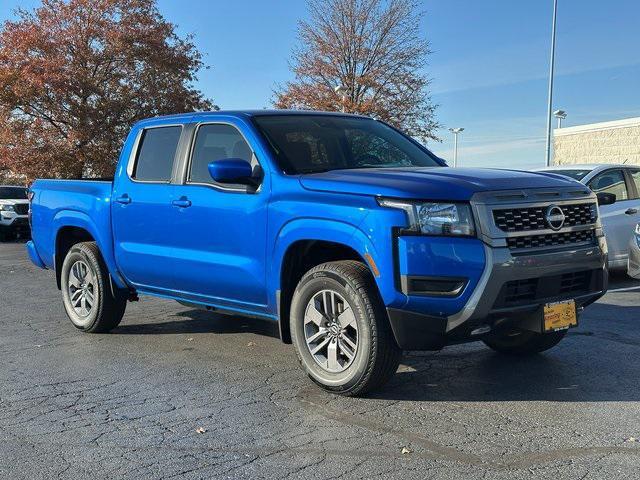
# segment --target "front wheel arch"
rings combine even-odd
[[[291,344],[291,334],[289,326],[289,315],[293,294],[300,280],[308,271],[317,266],[327,262],[351,260],[363,263],[371,272],[371,268],[358,252],[350,246],[341,243],[328,241],[307,239],[294,242],[287,249],[283,257],[280,270],[280,282],[279,295],[277,299],[280,334],[281,340],[285,343]]]

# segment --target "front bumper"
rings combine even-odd
[[[485,269],[461,311],[451,315],[440,315],[398,308],[387,308],[388,316],[398,345],[405,350],[437,350],[448,344],[479,339],[484,334],[515,323],[521,328],[537,331],[541,329],[542,307],[549,302],[574,299],[579,310],[605,294],[608,284],[606,246],[602,237],[596,245],[576,249],[514,256],[508,248],[494,248],[484,245],[485,257]]]

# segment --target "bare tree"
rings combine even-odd
[[[424,139],[437,139],[434,133],[438,126],[434,113],[436,106],[432,103],[428,90],[430,82],[424,71],[429,50],[428,42],[421,37],[419,25],[424,13],[417,10],[416,1],[410,0],[309,0],[310,19],[299,23],[299,46],[294,50],[291,66],[295,79],[276,90],[274,104],[278,108],[329,110],[342,110],[374,116],[404,130],[411,135]]]

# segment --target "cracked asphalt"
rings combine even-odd
[[[169,301],[146,297],[129,305],[122,325],[110,334],[90,335],[76,331],[66,317],[52,272],[39,270],[28,262],[22,243],[0,244],[0,478],[48,479],[53,478],[294,478],[298,479],[421,478],[561,479],[638,478],[640,463],[640,339],[640,284],[616,277],[611,288],[639,286],[636,290],[613,292],[585,311],[580,324],[557,348],[531,359],[502,358],[479,343],[450,347],[440,352],[408,352],[391,384],[368,398],[344,398],[327,395],[311,385],[299,368],[292,347],[279,343],[275,326],[261,321],[197,311]]]

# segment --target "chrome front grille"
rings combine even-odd
[[[515,232],[541,230],[546,230],[548,226],[545,220],[546,211],[548,207],[544,206],[538,207],[499,209],[493,210],[494,221],[497,227],[501,230],[507,232]],[[566,218],[564,224],[566,226],[586,225],[595,223],[597,219],[597,208],[595,203],[583,203],[581,204],[570,204],[561,206]]]

